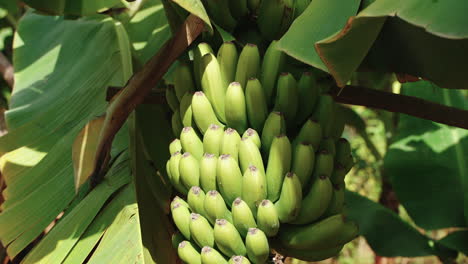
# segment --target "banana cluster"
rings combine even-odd
[[[167,174],[172,184],[184,199],[176,196],[170,205],[174,222],[180,232],[173,238],[180,257],[185,263],[265,263],[272,249],[284,255],[304,260],[315,261],[331,257],[339,253],[343,246],[357,236],[358,229],[355,223],[346,219],[342,213],[344,205],[344,178],[354,163],[349,142],[340,137],[344,128],[344,121],[340,116],[340,108],[330,96],[321,94],[312,74],[305,72],[297,82],[292,74],[282,72],[286,55],[275,48],[276,42],[272,41],[262,60],[256,46],[248,43],[239,53],[234,43],[223,43],[216,55],[207,43],[200,43],[193,52],[193,64],[180,63],[174,71],[174,85],[167,89],[166,98],[173,111],[172,127],[177,138],[168,146],[171,156],[166,165]]]

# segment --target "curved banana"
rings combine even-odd
[[[252,263],[248,260],[249,259],[243,256],[232,256],[228,263],[229,264],[250,264]]]
[[[235,129],[229,128],[224,131],[224,133],[219,152],[221,155],[224,154],[229,154],[234,159],[237,164],[238,160],[238,159],[240,147],[240,143],[241,139],[239,134]]]
[[[223,125],[219,122],[209,101],[205,95],[202,91],[198,91],[193,94],[192,100],[192,104],[191,106],[192,110],[193,118],[197,126],[203,135],[207,131],[210,125],[214,124],[222,127]]]
[[[322,176],[331,177],[332,171],[333,173],[334,163],[334,159],[333,155],[326,150],[320,150],[316,156],[314,172],[314,177],[317,176]]]
[[[280,112],[284,114],[287,125],[295,125],[295,119],[297,112],[299,100],[299,96],[297,87],[297,83],[292,74],[288,73],[281,73],[278,79],[277,84],[277,91],[275,103],[274,110]]]
[[[182,148],[180,140],[176,138],[176,139],[173,140],[169,145],[169,151],[172,156],[174,153],[182,151]]]
[[[272,142],[269,154],[266,172],[267,192],[267,198],[274,202],[280,197],[280,193],[282,192],[283,180],[286,174],[290,171],[291,167],[291,160],[292,154],[291,145],[287,136],[285,135],[279,135],[274,138]]]
[[[226,122],[225,113],[225,96],[228,85],[221,72],[220,66],[218,62],[216,57],[212,54],[208,53],[201,58],[200,70],[201,74],[201,87],[203,91],[213,107],[213,108],[218,119],[219,120],[224,123]]]
[[[281,193],[279,198],[275,205],[278,215],[280,222],[285,223],[293,221],[298,215],[301,208],[302,200],[302,187],[298,178],[294,173],[288,172],[284,178],[283,185],[282,183]]]
[[[247,250],[247,254],[249,258],[253,263],[257,263],[262,264],[266,262],[270,253],[270,249],[268,239],[263,231],[257,228],[249,228],[246,238],[245,246]]]
[[[174,136],[180,136],[180,134],[184,126],[183,126],[181,118],[179,109],[178,109],[172,114],[171,121],[171,125],[173,132]]]
[[[335,103],[334,106],[334,121],[331,128],[331,133],[330,135],[335,141],[340,139],[341,135],[342,135],[345,128],[346,122],[346,116],[343,112],[344,107],[340,105]]]
[[[261,81],[266,99],[267,105],[272,105],[276,96],[276,85],[278,78],[279,73],[283,70],[285,62],[286,56],[283,52],[277,49],[277,41],[275,40],[270,44],[265,53],[263,60],[261,72]]]
[[[180,102],[185,94],[189,92],[191,92],[190,93],[195,91],[194,83],[190,66],[186,63],[182,62],[179,61],[179,62],[175,68],[173,73],[174,87],[176,96],[179,101]]]
[[[250,165],[244,173],[242,181],[242,198],[248,206],[255,216],[257,212],[257,208],[262,201],[267,198],[267,184],[265,174],[253,165]]]
[[[211,247],[206,246],[202,248],[201,253],[201,263],[204,264],[226,264],[228,263],[224,257],[217,251]]]
[[[271,112],[268,116],[264,124],[264,125],[261,136],[262,147],[262,151],[264,154],[268,154],[270,150],[270,147],[274,138],[279,135],[281,134],[285,134],[286,132],[286,122],[285,122],[283,114],[279,112]]]
[[[262,131],[265,121],[268,115],[268,111],[267,102],[265,96],[264,91],[261,84],[259,80],[255,78],[249,78],[246,85],[245,94],[245,98],[248,120],[252,128],[258,131]]]
[[[179,108],[179,101],[175,93],[174,86],[169,84],[165,90],[165,94],[166,100],[168,104],[172,111],[172,112],[176,112]]]
[[[215,242],[217,246],[220,250],[223,253],[227,256],[240,255],[246,255],[246,249],[243,241],[240,235],[235,226],[225,219],[217,219],[214,228],[214,234]]]
[[[247,113],[246,104],[246,100],[243,89],[238,82],[232,82],[228,87],[226,92],[225,109],[226,121],[228,126],[234,128],[240,134],[244,133],[248,126]]]
[[[191,238],[197,245],[201,247],[208,246],[213,247],[214,243],[214,231],[207,219],[200,214],[192,213],[189,218],[190,222],[189,226]]]
[[[319,150],[325,150],[329,153],[334,157],[336,154],[336,149],[334,139],[330,137],[324,137],[322,141],[320,143],[318,151]]]
[[[205,133],[203,137],[203,144],[204,152],[216,155],[219,155],[220,147],[221,149],[221,144],[223,137],[224,131],[223,127],[215,124],[211,124],[208,129]]]
[[[268,237],[274,237],[278,233],[280,225],[278,214],[275,206],[271,201],[267,200],[263,200],[260,204],[257,211],[257,224],[258,228],[262,230]]]
[[[301,183],[303,189],[308,185],[311,179],[314,170],[315,160],[315,153],[314,149],[310,143],[302,142],[294,146],[293,156],[291,170],[293,172],[297,175]]]
[[[299,99],[297,115],[297,124],[302,124],[308,117],[312,115],[317,101],[320,95],[320,91],[318,85],[316,84],[316,80],[314,76],[311,72],[304,72],[301,77],[298,83],[298,87]],[[310,1],[310,0],[304,0],[306,1]],[[305,1],[303,0],[299,0],[300,1]]]
[[[232,215],[230,211],[228,209],[222,196],[217,191],[213,190],[206,193],[204,204],[204,208],[207,215],[207,218],[214,226],[216,219],[227,219],[228,221],[232,221]]]
[[[201,42],[194,48],[193,53],[193,62],[195,81],[199,91],[201,89],[202,69],[202,57],[207,54],[209,53],[213,53],[213,51],[211,47],[208,43],[204,42]]]
[[[277,0],[273,1],[261,1],[258,13],[257,25],[263,37],[269,40],[277,39],[287,30],[289,26],[292,22],[293,16],[293,10],[292,1],[282,0]]]
[[[191,105],[194,92],[188,92],[186,93],[185,93],[180,102],[179,109],[180,118],[183,125],[185,127],[193,126],[194,125],[193,118],[193,114],[192,107]]]
[[[228,205],[231,205],[236,198],[241,196],[242,192],[242,174],[239,168],[237,163],[231,155],[227,154],[222,154],[218,160],[217,169],[217,185],[221,194],[225,200]]]
[[[190,264],[200,264],[201,262],[201,258],[200,254],[193,246],[189,241],[186,240],[179,243],[178,248],[178,254],[181,260],[182,259],[185,263]]]
[[[233,16],[237,19],[239,19],[245,16],[249,13],[248,2],[248,0],[229,0],[229,6],[232,12]]]
[[[254,216],[248,205],[241,198],[237,198],[233,203],[232,208],[232,215],[233,223],[236,228],[242,237],[246,237],[249,228],[255,227],[257,226],[255,220]]]
[[[177,228],[182,234],[186,239],[190,240],[191,236],[190,227],[189,229],[190,221],[190,217],[191,217],[189,209],[185,206],[180,203],[174,203],[171,208],[172,219],[177,227]]]
[[[329,95],[322,95],[319,100],[312,115],[312,118],[320,123],[323,133],[324,136],[331,136],[333,121],[334,123],[334,103],[333,98]]]
[[[343,165],[346,163],[349,158],[351,154],[351,146],[349,142],[344,138],[340,138],[336,143],[336,150],[335,161]]]
[[[242,138],[239,147],[239,160],[241,172],[245,173],[252,165],[256,167],[261,173],[265,174],[265,168],[264,170],[263,160],[260,151],[257,147],[252,138],[248,137],[246,138]]]
[[[217,189],[216,182],[217,157],[216,155],[208,153],[205,153],[203,157],[200,162],[200,184],[203,190],[206,192]]]
[[[260,5],[261,0],[248,0],[248,6],[250,10],[252,13],[256,13]]]
[[[232,31],[235,27],[237,25],[237,21],[236,21],[231,13],[228,0],[205,0],[204,3],[206,3],[210,16],[214,21],[224,29],[228,31]]]
[[[172,184],[176,189],[178,191],[183,194],[187,194],[188,193],[188,189],[183,185],[181,180],[179,168],[179,164],[182,157],[182,154],[179,152],[177,152],[173,154],[169,160],[170,180]]]
[[[190,207],[188,203],[184,200],[178,196],[175,196],[171,202],[170,207],[171,205],[171,212],[172,210],[172,209],[176,203],[178,203],[183,206],[188,207],[186,208],[190,209]]]
[[[259,51],[257,45],[249,43],[244,46],[244,47],[240,53],[235,76],[235,81],[239,82],[242,88],[245,89],[247,84],[247,80],[250,78],[255,78],[259,75],[260,64],[261,60]]]
[[[199,181],[200,177],[199,172],[200,170],[198,160],[194,157],[188,152],[185,152],[182,156],[179,163],[179,167],[180,179],[183,185],[188,189],[189,189],[193,186],[199,186]]]
[[[330,177],[331,182],[334,184],[338,184],[342,182],[344,182],[345,177],[347,173],[344,166],[339,163],[340,162],[335,162],[333,171]]]
[[[246,130],[242,136],[242,138],[250,138],[250,141],[251,139],[260,150],[261,144],[261,142],[260,137],[256,130],[250,128]]]
[[[183,241],[185,240],[185,238],[181,233],[180,231],[176,231],[176,232],[172,234],[171,238],[171,242],[174,249],[178,249],[179,244]]]
[[[204,152],[203,149],[203,143],[196,133],[194,129],[191,127],[184,127],[181,133],[180,138],[181,143],[183,151],[191,153],[198,161],[202,158]]]
[[[321,141],[323,136],[323,134],[321,126],[318,122],[311,119],[308,119],[301,128],[294,142],[295,145],[299,143],[300,142],[304,142],[312,144],[314,150],[318,150]]]
[[[344,205],[345,199],[345,194],[344,182],[340,183],[342,184],[333,184],[333,193],[328,207],[324,214],[324,215],[329,216],[337,214],[342,213]]]
[[[205,194],[201,188],[197,186],[193,186],[189,191],[187,197],[187,201],[191,208],[193,212],[200,214],[206,217],[206,213],[204,207]]]
[[[219,63],[221,72],[223,76],[227,83],[233,82],[235,78],[236,69],[238,62],[238,57],[239,57],[237,49],[234,42],[224,42],[219,49],[217,54],[217,58]],[[229,0],[234,4],[240,5],[246,0]]]

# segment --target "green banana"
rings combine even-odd
[[[169,151],[172,156],[174,153],[182,151],[182,148],[180,140],[176,138],[176,139],[173,140],[169,145]]]
[[[201,89],[202,69],[202,57],[207,54],[209,53],[213,53],[213,51],[211,47],[208,43],[204,42],[200,43],[199,43],[193,51],[193,60],[195,81],[199,91]]]
[[[268,237],[272,237],[276,236],[279,230],[280,224],[278,214],[275,205],[271,201],[267,200],[263,200],[260,204],[257,211],[257,224],[258,228],[262,230]]]
[[[251,264],[251,263],[248,258],[247,258],[243,256],[232,256],[228,263],[229,264]]]
[[[351,170],[354,165],[354,160],[351,154],[345,163],[344,166],[346,174]]]
[[[263,164],[263,160],[260,151],[257,147],[252,138],[242,138],[239,147],[239,159],[240,167],[242,172],[245,173],[248,168],[252,165],[256,167],[261,173],[265,174],[265,170]]]
[[[174,136],[180,136],[180,134],[184,126],[183,126],[181,118],[179,109],[177,109],[172,115],[171,121],[171,125],[173,132]]]
[[[238,61],[238,52],[234,42],[224,42],[219,49],[217,55],[217,59],[219,63],[221,72],[223,76],[227,83],[233,82],[235,78],[236,69]],[[230,0],[231,2],[240,4],[246,0]]]
[[[248,125],[246,104],[246,100],[243,89],[238,82],[232,82],[228,87],[226,92],[225,109],[226,121],[228,126],[233,128],[241,134],[247,129]]]
[[[232,215],[233,223],[236,228],[242,237],[246,237],[249,228],[257,226],[255,220],[254,215],[248,205],[240,198],[238,198],[233,202],[232,207]]]
[[[203,137],[203,144],[204,152],[216,155],[219,155],[220,148],[223,137],[224,131],[223,127],[215,124],[211,124],[208,129],[205,133]]]
[[[252,13],[256,13],[260,5],[261,0],[248,0],[248,6],[250,10]]]
[[[220,250],[223,253],[227,256],[240,255],[246,255],[246,249],[243,241],[240,235],[235,226],[225,219],[217,219],[214,228],[214,234],[215,242],[217,246]]]
[[[184,263],[191,264],[200,264],[201,262],[201,258],[200,254],[193,246],[190,242],[185,240],[180,243],[178,247],[178,254],[180,258]]]
[[[207,219],[200,214],[192,213],[189,218],[190,220],[189,228],[191,237],[196,244],[201,247],[208,246],[213,247],[214,243],[214,231]]]
[[[240,53],[235,76],[235,81],[239,82],[242,88],[245,89],[247,84],[247,80],[250,78],[255,78],[259,75],[260,63],[261,60],[259,51],[257,45],[249,43],[244,46],[244,47]]]
[[[318,150],[321,141],[323,136],[323,134],[321,126],[317,121],[310,119],[308,119],[301,128],[297,136],[296,137],[294,144],[298,144],[300,142],[304,142],[312,144],[314,150]]]
[[[292,74],[288,73],[281,73],[278,79],[277,84],[277,92],[275,101],[274,110],[280,112],[284,114],[286,122],[289,125],[295,124],[295,119],[298,107],[299,97],[297,86],[297,83]]]
[[[212,124],[214,124],[222,127],[223,125],[219,122],[209,101],[205,95],[202,91],[198,91],[193,94],[192,100],[192,106],[193,117],[196,124],[200,131],[204,134]]]
[[[178,196],[175,196],[171,202],[170,207],[171,205],[171,212],[173,207],[176,203],[178,203],[183,206],[188,207],[186,208],[190,209],[190,207],[188,203],[183,199]]]
[[[310,250],[306,249],[302,250],[289,248],[285,248],[280,246],[275,248],[278,252],[278,253],[287,255],[293,258],[309,262],[321,261],[335,256],[339,254],[343,247],[341,244],[340,246],[338,246],[321,250]]]
[[[221,194],[225,199],[227,204],[231,205],[236,198],[241,196],[242,192],[242,174],[237,163],[231,155],[227,154],[224,154],[219,157],[217,165],[217,185]]]
[[[334,139],[330,137],[326,137],[320,142],[319,149],[320,150],[325,150],[329,153],[334,157],[336,154],[336,149]]]
[[[302,202],[302,206],[298,213],[297,218],[290,223],[295,224],[308,224],[313,222],[318,219],[324,214],[330,203],[332,197],[333,191],[332,185],[328,177],[324,175],[319,175],[312,184],[307,195],[303,198]]]
[[[291,168],[291,160],[292,156],[291,145],[287,136],[285,135],[279,135],[274,138],[271,146],[268,158],[267,169],[266,169],[267,195],[268,199],[274,202],[280,197],[281,189],[282,191],[283,180],[287,172],[289,172]]]
[[[343,109],[345,108],[338,104],[334,104],[334,114],[335,112],[334,118],[334,122],[332,123],[331,132],[330,136],[336,141],[339,140],[345,128],[346,122],[346,117],[343,113]]]
[[[310,143],[304,143],[302,142],[294,146],[293,156],[292,163],[292,167],[291,171],[295,173],[298,177],[301,183],[303,190],[307,186],[312,176],[314,168],[315,157],[315,153],[314,149]]]
[[[249,258],[253,263],[257,263],[261,264],[266,263],[270,252],[270,248],[269,246],[268,239],[263,231],[257,228],[250,228],[247,233],[245,245],[247,250],[247,254]]]
[[[263,200],[267,198],[267,184],[265,174],[253,165],[250,165],[244,173],[242,180],[242,198],[248,206],[255,216],[256,215],[258,206]]]
[[[343,210],[345,198],[344,189],[344,182],[340,183],[342,184],[333,184],[333,193],[328,207],[324,214],[324,215],[329,216],[341,213]]]
[[[235,129],[229,128],[224,131],[224,134],[221,143],[219,153],[222,154],[229,154],[235,161],[237,164],[239,155],[240,143],[241,139],[239,134]]]
[[[286,132],[286,125],[283,114],[279,112],[271,112],[268,116],[264,124],[264,125],[261,136],[262,147],[262,151],[264,154],[268,154],[273,140],[276,136],[287,133]]]
[[[206,213],[204,207],[205,194],[201,188],[197,186],[193,186],[189,191],[187,197],[187,201],[191,208],[193,212],[206,216]]]
[[[340,138],[336,143],[336,150],[335,161],[343,165],[346,163],[349,158],[351,154],[351,147],[349,142],[344,138]]]
[[[235,27],[237,25],[237,21],[234,18],[230,11],[229,3],[228,0],[205,0],[204,3],[206,3],[207,9],[209,13],[211,18],[219,25],[224,29],[228,31],[232,31]]]
[[[276,96],[276,85],[278,78],[279,73],[282,72],[285,63],[286,55],[276,47],[278,42],[275,40],[270,44],[265,53],[262,65],[261,74],[261,81],[266,99],[267,104],[270,105],[274,103],[274,99]]]
[[[260,137],[256,130],[250,128],[246,130],[243,135],[242,138],[250,138],[250,141],[251,139],[260,150],[261,144],[261,142]]]
[[[173,74],[174,85],[175,91],[176,96],[179,101],[180,102],[185,94],[189,92],[191,93],[195,91],[194,82],[192,76],[191,69],[189,65],[185,63],[181,62],[179,62],[177,66],[175,68]]]
[[[191,105],[193,96],[193,92],[187,92],[182,98],[180,102],[179,111],[181,121],[184,127],[192,126],[194,125],[193,118],[193,114],[192,107]]]
[[[320,91],[318,85],[316,84],[316,80],[314,76],[311,72],[304,72],[301,77],[298,83],[298,89],[299,97],[297,121],[298,124],[302,124],[308,117],[312,115],[314,109],[317,101],[320,95]],[[306,1],[310,1],[310,0],[304,0]],[[300,1],[305,1],[303,0],[299,0]]]
[[[198,160],[194,157],[189,152],[185,152],[182,156],[179,163],[179,167],[180,179],[183,185],[188,189],[189,189],[193,186],[199,186],[199,179],[200,177],[199,172],[200,172]]]
[[[171,242],[174,249],[178,249],[179,244],[183,241],[185,240],[185,238],[180,231],[176,231],[176,232],[172,234],[171,238]]]
[[[248,0],[229,0],[229,5],[233,15],[236,19],[239,19],[245,16],[249,13],[248,4]]]
[[[179,164],[182,157],[182,154],[179,152],[177,152],[173,154],[169,160],[170,180],[172,184],[176,189],[178,191],[183,194],[187,194],[188,193],[188,189],[183,185],[181,180],[179,168]]]
[[[248,119],[250,124],[252,128],[258,131],[262,131],[265,121],[268,115],[268,110],[267,103],[263,89],[261,84],[259,80],[255,78],[249,78],[246,85],[245,94],[245,99]]]
[[[216,155],[208,153],[205,153],[203,157],[200,162],[200,184],[203,190],[206,192],[217,189],[216,182],[216,175],[217,159]]]
[[[217,191],[213,190],[210,191],[205,195],[204,207],[207,217],[211,224],[215,224],[216,219],[227,219],[228,221],[232,221],[232,215],[230,211],[228,209],[222,196]]]
[[[206,246],[202,248],[201,253],[201,263],[204,264],[226,264],[228,263],[224,257],[217,251],[211,247]]]
[[[314,177],[317,176],[322,176],[331,177],[332,171],[333,173],[334,163],[334,159],[333,155],[326,150],[321,150],[316,156],[314,172]]]
[[[340,214],[334,215],[312,224],[303,226],[283,226],[280,231],[278,237],[281,244],[288,248],[294,249],[321,250],[342,245],[354,239],[358,234],[358,227],[354,222],[345,220],[344,216]]]
[[[344,166],[339,163],[340,162],[335,162],[333,171],[330,177],[331,182],[334,184],[338,184],[344,181],[345,177],[347,173]]]
[[[165,91],[165,96],[169,106],[171,108],[172,112],[176,112],[179,108],[179,101],[175,93],[174,86],[172,85],[168,85]]]
[[[191,127],[184,127],[181,133],[180,138],[181,143],[183,151],[191,153],[198,161],[202,158],[204,152],[203,151],[203,143],[196,133],[194,129]]]
[[[190,223],[190,217],[191,217],[189,209],[185,206],[180,203],[174,203],[171,208],[172,219],[177,227],[177,228],[182,234],[186,239],[190,240],[191,236],[190,227],[189,229]]]
[[[334,103],[333,98],[329,95],[322,95],[319,100],[312,115],[312,119],[317,120],[320,124],[322,128],[323,134],[325,136],[331,136],[333,123],[334,121]]]
[[[288,172],[284,178],[283,185],[282,183],[281,193],[279,198],[275,205],[278,215],[280,222],[285,223],[293,221],[298,215],[301,208],[302,198],[302,187],[300,181],[296,175],[292,172]]]
[[[216,115],[219,120],[224,123],[226,122],[225,113],[225,95],[228,84],[222,75],[219,63],[214,55],[209,53],[202,57],[200,66],[201,76],[201,87],[203,91],[213,107]]]
[[[286,31],[293,19],[292,1],[284,0],[271,0],[269,1],[261,1],[258,13],[257,25],[263,37],[269,40],[277,39]]]

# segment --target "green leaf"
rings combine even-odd
[[[213,28],[210,22],[210,19],[201,1],[202,0],[172,0],[190,13],[194,14],[195,15],[204,21],[208,27],[208,28],[211,33],[213,32]]]
[[[51,15],[77,15],[79,16],[84,15],[89,15],[104,11],[120,3],[120,0],[24,0],[28,5],[36,9]]]
[[[391,257],[400,256],[412,257],[433,255],[437,252],[430,246],[430,239],[423,235],[393,212],[379,204],[372,201],[354,192],[346,191],[345,196],[347,207],[346,213],[349,218],[357,222],[359,226],[360,234],[364,236],[369,244],[376,253],[381,256]]]
[[[223,29],[223,28],[218,25],[214,23],[212,24],[215,26],[216,30],[221,37],[223,41],[224,42],[228,42],[235,41],[235,37],[233,36],[228,32]]]
[[[289,29],[282,38],[278,41],[278,48],[282,50],[289,55],[300,61],[325,71],[329,71],[317,52],[313,47],[316,43],[331,36],[344,27],[348,18],[356,14],[361,0],[342,1],[338,0],[313,0],[307,8],[293,23]]]
[[[460,231],[456,231],[449,234],[437,242],[449,248],[454,249],[461,252],[466,255],[468,255],[468,232],[467,230],[464,230]]]
[[[400,202],[404,206],[415,223],[425,229],[435,229],[458,226],[462,227],[467,225],[468,201],[468,169],[466,161],[468,160],[468,130],[448,126],[406,115],[401,114],[398,129],[399,133],[388,151],[384,161],[384,167],[390,178],[394,189]],[[419,81],[419,82],[403,84],[402,93],[406,95],[418,97],[450,106],[468,109],[468,103],[459,91],[453,90],[439,89],[429,82]]]

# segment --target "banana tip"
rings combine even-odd
[[[216,225],[223,226],[227,224],[227,220],[225,219],[216,219]]]

